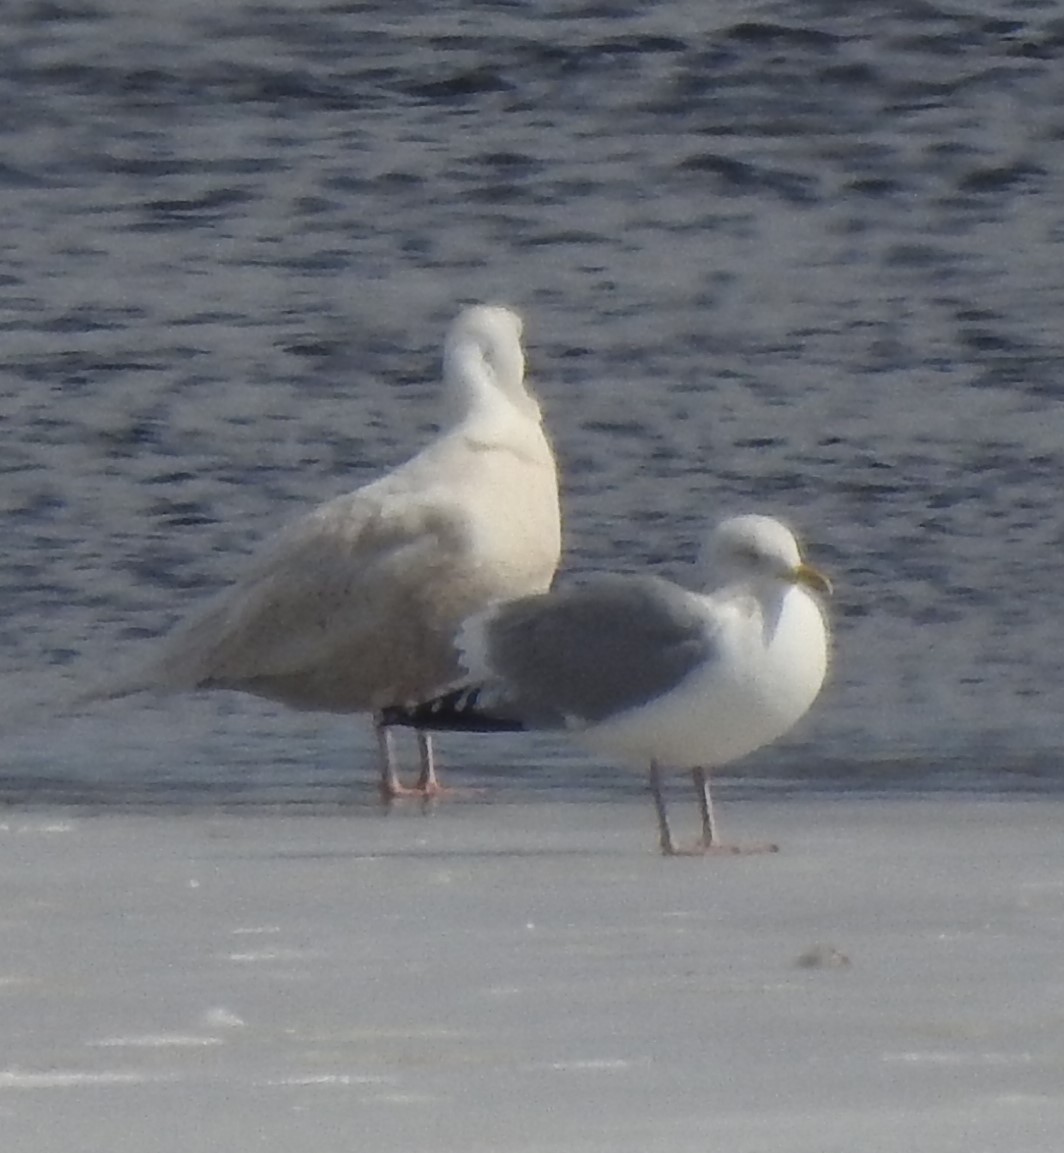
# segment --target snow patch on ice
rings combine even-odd
[[[331,1073],[308,1075],[295,1075],[267,1080],[261,1083],[269,1087],[344,1087],[364,1085],[381,1085],[394,1083],[396,1079],[373,1074]]]
[[[908,1051],[897,1053],[887,1053],[883,1055],[884,1061],[900,1063],[963,1066],[987,1065],[991,1066],[1022,1065],[1031,1063],[1034,1059],[1033,1053],[1025,1052],[1013,1053],[993,1052],[967,1053],[944,1051]]]
[[[39,1089],[81,1087],[100,1087],[141,1084],[164,1081],[168,1078],[132,1071],[108,1070],[101,1071],[65,1070],[31,1071],[15,1069],[0,1070],[0,1089]]]
[[[266,948],[266,949],[235,952],[225,954],[225,959],[235,963],[248,964],[268,962],[278,962],[303,961],[315,958],[319,956],[317,952],[295,948]]]
[[[33,984],[39,984],[39,978],[20,975],[0,975],[0,988],[4,988],[18,985]]]
[[[220,1037],[174,1033],[161,1033],[141,1035],[108,1037],[97,1041],[89,1042],[89,1046],[103,1048],[186,1048],[218,1046],[224,1043]]]
[[[205,1011],[200,1018],[202,1025],[209,1028],[226,1028],[231,1029],[245,1027],[246,1023],[239,1015],[223,1007],[215,1007]]]
[[[595,1072],[625,1070],[631,1068],[632,1064],[629,1060],[616,1058],[591,1058],[556,1061],[550,1063],[549,1068],[560,1071],[590,1071]]]
[[[72,832],[76,825],[69,821],[50,821],[13,824],[6,822],[0,822],[0,833],[13,833],[17,835],[34,834],[56,834]]]

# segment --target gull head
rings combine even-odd
[[[524,385],[525,360],[522,345],[523,324],[518,314],[507,307],[492,305],[477,305],[465,309],[452,324],[444,346],[444,372],[451,389],[458,394],[455,398],[459,407],[468,407],[472,394],[485,387],[492,388],[518,409],[535,419],[539,419],[539,407]]]
[[[795,536],[783,523],[768,516],[748,514],[724,520],[713,532],[702,554],[701,566],[714,580],[726,583],[771,580],[802,586],[826,595],[831,595],[832,587],[827,577],[814,567],[804,562]]]

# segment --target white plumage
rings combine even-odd
[[[145,690],[231,689],[269,698],[299,709],[376,713],[389,704],[425,699],[453,679],[458,671],[453,635],[464,617],[492,602],[548,588],[561,552],[556,465],[535,398],[525,386],[521,318],[503,307],[477,306],[464,310],[450,329],[444,349],[444,405],[450,425],[418,455],[371,484],[315,508],[270,540],[242,577],[175,633],[131,676],[90,695],[108,698]],[[396,776],[388,730],[378,719],[383,791],[392,797],[402,790]],[[421,734],[421,792],[436,789],[429,738]]]

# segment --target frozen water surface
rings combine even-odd
[[[5,1150],[155,1151],[218,1150],[530,1151],[704,1150],[816,1152],[1057,1150],[1064,1121],[1064,868],[1058,799],[911,797],[731,799],[721,792],[733,834],[780,841],[778,855],[665,860],[656,856],[650,802],[450,802],[426,818],[412,808],[385,817],[370,806],[325,814],[204,812],[161,815],[10,809],[0,828],[0,1130]]]

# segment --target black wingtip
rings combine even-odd
[[[481,705],[481,687],[459,689],[416,705],[385,707],[379,714],[381,723],[385,726],[408,727],[430,731],[485,732],[521,732],[527,727],[520,720],[488,710]]]

